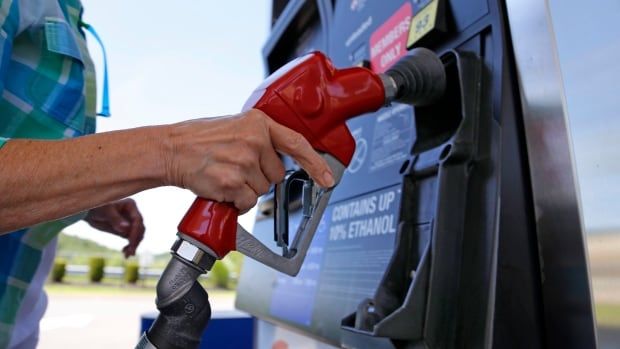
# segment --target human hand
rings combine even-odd
[[[259,196],[267,192],[271,183],[278,183],[283,180],[285,169],[276,152],[280,152],[294,158],[321,187],[330,187],[334,185],[333,174],[326,161],[318,154],[301,134],[277,123],[259,110],[253,109],[237,115],[212,119],[200,119],[174,124],[169,127],[169,140],[166,144],[166,184],[190,189],[198,196],[216,201],[233,203],[241,212],[245,212],[254,206]]]
[[[90,210],[84,220],[91,226],[99,230],[119,236],[128,240],[128,245],[121,249],[126,258],[135,255],[136,250],[143,238],[145,230],[142,217],[134,200],[130,199],[124,199],[105,205]]]

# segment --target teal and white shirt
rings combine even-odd
[[[88,54],[81,18],[82,8],[80,0],[0,0],[0,152],[3,144],[11,138],[60,139],[94,133],[96,124],[96,88],[93,64]],[[0,348],[33,348],[38,340],[38,324],[45,311],[47,300],[43,287],[55,254],[56,238],[60,230],[83,217],[79,215],[58,221],[46,223],[0,236]]]

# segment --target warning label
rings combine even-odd
[[[411,3],[407,2],[398,10],[370,36],[370,48],[371,66],[374,71],[380,73],[385,71],[400,58],[404,56],[407,52],[406,48],[412,16],[412,8]]]
[[[396,233],[398,224],[398,211],[400,199],[400,189],[389,190],[366,196],[353,200],[335,205],[331,212],[331,221],[328,240],[333,241],[357,239]]]
[[[376,117],[376,124],[373,136],[371,155],[370,157],[371,161],[369,170],[372,172],[394,165],[396,163],[402,164],[402,162],[408,158],[412,135],[414,134],[412,108],[404,104],[397,104],[393,107],[385,110]]]

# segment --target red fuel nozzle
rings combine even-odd
[[[336,166],[344,168],[348,165],[355,150],[355,142],[346,125],[347,120],[362,114],[374,111],[398,98],[411,103],[427,104],[441,96],[445,87],[445,75],[443,64],[433,52],[425,49],[415,49],[392,69],[381,75],[361,67],[336,69],[325,55],[319,52],[314,52],[291,61],[270,76],[255,90],[246,103],[243,110],[254,108],[261,110],[279,123],[302,134],[316,150],[338,161]],[[237,211],[232,204],[212,202],[198,197],[179,225],[179,233],[203,245],[218,258],[222,258],[229,252],[236,249]]]
[[[249,98],[243,109],[258,108],[279,123],[300,133],[308,140],[317,151],[330,154],[340,161],[344,166],[348,165],[355,150],[355,143],[345,123],[348,119],[364,113],[376,110],[385,104],[385,93],[382,81],[378,75],[367,69],[359,67],[338,70],[334,68],[328,58],[320,52],[315,52],[294,60],[281,68],[262,83]],[[179,225],[179,232],[201,243],[217,254],[217,258],[222,258],[235,248],[238,211],[230,203],[219,203],[197,198]]]

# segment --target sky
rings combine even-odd
[[[248,96],[264,77],[261,49],[268,36],[271,2],[266,0],[232,1],[177,0],[171,8],[171,2],[158,0],[107,1],[83,0],[85,8],[84,20],[94,26],[103,40],[107,51],[110,77],[112,118],[99,118],[98,132],[149,125],[172,123],[192,118],[225,115],[238,112]],[[620,78],[620,27],[616,24],[620,14],[620,2],[616,0],[598,0],[596,6],[584,6],[581,0],[549,0],[551,9],[565,85],[566,98],[572,133],[585,225],[588,230],[595,230],[620,227],[620,117],[617,94]],[[191,192],[175,188],[157,188],[133,196],[144,216],[147,232],[138,253],[158,253],[167,251],[174,240],[177,224],[195,197]],[[66,229],[67,233],[91,239],[119,250],[126,243],[121,239],[95,230],[82,222]],[[97,66],[102,67],[101,50],[90,39],[91,54]],[[247,228],[251,228],[253,211],[239,220]]]
[[[98,118],[98,132],[158,124],[167,124],[194,118],[227,115],[239,112],[245,100],[264,77],[261,50],[269,31],[271,3],[266,0],[232,1],[178,0],[174,1],[148,0],[82,0],[84,7],[84,21],[93,25],[104,42],[108,57],[112,118]],[[150,190],[133,196],[143,214],[147,232],[138,253],[159,253],[167,251],[175,240],[176,226],[195,197],[191,192],[177,188],[167,187]],[[120,249],[126,244],[123,239],[90,228],[84,221],[65,229],[67,233],[91,239],[108,246]],[[101,50],[90,37],[89,46],[95,66],[102,67]],[[252,224],[252,212],[240,220],[248,229]]]
[[[620,0],[598,0],[591,4],[577,0],[550,0],[550,5],[565,88],[565,93],[571,130],[585,226],[590,231],[613,229],[620,232],[620,100],[618,96],[620,88],[620,29],[618,23],[620,16]]]

